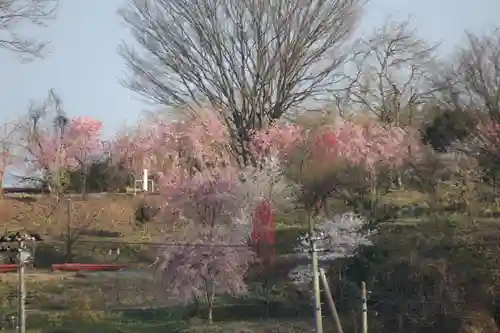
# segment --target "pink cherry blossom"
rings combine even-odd
[[[252,136],[252,141],[250,142],[251,152],[255,155],[259,157],[270,155],[276,155],[283,159],[285,159],[293,150],[300,141],[301,143],[302,136],[301,129],[297,126],[293,124],[283,124],[276,124],[267,129],[254,132]]]
[[[89,165],[104,151],[104,145],[101,140],[102,122],[90,117],[76,117],[71,119],[67,130],[64,136],[64,147],[67,159],[66,161],[67,165],[70,169],[78,169]]]
[[[496,158],[500,153],[499,149],[500,147],[500,124],[492,123],[480,123],[472,134],[465,143],[459,143],[467,150],[474,154],[483,154],[485,153]]]
[[[410,157],[411,152],[418,153],[420,144],[417,136],[400,127],[390,126],[374,121],[359,123],[352,121],[348,121],[339,119],[331,126],[318,130],[314,133],[311,133],[312,140],[310,140],[310,156],[314,162],[329,161],[332,163],[339,161],[361,166],[371,173],[376,173],[379,168],[390,168],[395,169],[401,167]]]
[[[145,135],[141,154],[146,151],[150,156],[150,166],[160,173],[160,194],[164,202],[163,209],[166,220],[176,224],[177,233],[170,236],[171,241],[184,242],[197,245],[176,248],[166,247],[161,251],[157,261],[160,265],[162,280],[167,288],[184,300],[188,300],[195,295],[210,295],[211,289],[215,287],[215,293],[238,293],[246,290],[244,278],[249,262],[255,257],[249,243],[252,225],[256,216],[255,212],[270,195],[270,186],[279,182],[280,177],[271,173],[281,171],[272,167],[259,168],[239,166],[231,151],[230,137],[226,127],[216,110],[201,109],[179,122],[168,125],[158,122],[149,133],[153,132],[154,140]],[[273,240],[269,231],[265,240]]]
[[[207,170],[221,164],[232,164],[234,159],[231,154],[229,134],[219,114],[214,110],[202,108],[193,111],[177,122],[167,123],[156,117],[142,121],[133,129],[119,134],[113,145],[113,154],[116,160],[120,160],[136,175],[140,174],[144,168],[148,168],[151,172],[160,174],[164,177],[170,178],[169,182],[174,183],[197,169]]]
[[[77,117],[70,120],[67,126],[62,134],[58,133],[51,128],[37,128],[33,138],[29,139],[28,149],[33,158],[35,169],[41,169],[50,173],[62,169],[76,169],[92,162],[99,154],[103,152],[103,145],[101,138],[102,123],[99,121],[90,117]]]

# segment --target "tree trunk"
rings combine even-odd
[[[208,321],[209,325],[212,325],[213,323],[213,310],[212,310],[213,308],[211,303],[209,303],[208,308]]]
[[[73,259],[73,247],[74,241],[71,236],[67,236],[66,238],[65,261],[67,263],[72,263]]]
[[[71,202],[68,198],[67,205],[67,211],[66,232],[66,238],[65,236],[66,244],[65,243],[66,247],[65,259],[68,263],[72,262],[73,258],[73,245],[75,240],[73,236],[71,213]]]
[[[200,302],[198,298],[198,296],[194,295],[194,303],[195,309],[194,307],[193,317],[198,317],[200,314]]]
[[[371,207],[370,208],[373,214],[376,205],[378,194],[377,181],[378,181],[377,177],[375,173],[374,172],[371,176],[371,183],[370,196],[371,194],[370,203]]]
[[[87,188],[86,190],[87,182],[87,172],[86,167],[83,167],[83,170],[81,175],[82,179],[82,183],[81,194],[82,199],[85,199],[87,195]]]
[[[213,323],[213,307],[215,295],[215,283],[212,282],[211,285],[211,291],[207,290],[207,295],[206,293],[208,308],[208,321],[209,325],[212,325]]]

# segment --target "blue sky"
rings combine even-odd
[[[121,128],[126,121],[134,121],[142,110],[151,108],[131,92],[119,85],[119,78],[123,77],[125,68],[122,60],[117,53],[117,46],[122,40],[127,38],[127,32],[116,13],[117,9],[123,4],[125,0],[62,0],[60,6],[57,20],[51,22],[49,28],[27,27],[22,32],[51,40],[50,53],[46,58],[27,64],[22,64],[11,54],[0,51],[1,70],[0,83],[0,93],[2,101],[0,112],[0,120],[6,120],[17,114],[22,114],[30,100],[40,100],[45,96],[48,89],[53,88],[60,94],[69,115],[89,115],[104,121],[107,136]],[[500,2],[496,0],[412,0],[373,0],[368,4],[360,31],[368,31],[382,24],[389,15],[394,19],[402,20],[410,17],[423,38],[434,42],[443,41],[443,51],[448,51],[461,40],[465,29],[475,32],[481,32],[494,28],[500,11]]]

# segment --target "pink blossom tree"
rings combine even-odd
[[[232,153],[229,134],[222,120],[215,110],[200,109],[195,113],[189,114],[180,122],[168,125],[157,123],[158,131],[154,134],[156,143],[148,147],[155,158],[152,162],[154,168],[160,172],[160,189],[164,202],[164,211],[166,218],[176,222],[178,232],[171,236],[170,240],[189,245],[178,247],[167,247],[160,253],[157,262],[165,286],[174,294],[186,301],[204,296],[209,306],[209,321],[212,321],[213,302],[216,294],[225,293],[237,294],[246,291],[244,279],[248,266],[254,255],[248,243],[252,227],[252,221],[256,208],[268,196],[270,183],[277,184],[281,179],[278,169],[262,164],[263,168],[240,167]]]
[[[163,193],[165,200],[165,210],[180,223],[177,233],[169,240],[190,245],[175,247],[166,247],[157,259],[162,273],[162,281],[173,294],[186,301],[203,296],[207,301],[209,312],[209,322],[212,322],[212,311],[215,295],[222,293],[238,294],[247,291],[244,279],[248,266],[254,255],[248,242],[252,226],[252,220],[256,208],[262,201],[269,176],[267,170],[246,170],[224,166],[216,170],[212,168],[209,173],[198,172],[186,178],[176,186],[171,183],[167,184],[168,191]]]
[[[50,179],[51,175],[59,170],[62,166],[60,162],[61,160],[65,160],[65,156],[61,156],[64,152],[60,150],[61,144],[59,139],[59,135],[50,128],[42,128],[39,126],[31,130],[26,147],[28,151],[27,157],[26,157],[30,166],[31,172],[41,171],[44,178],[46,178],[48,183],[51,183]]]
[[[348,192],[352,200],[353,189],[360,188],[360,194],[364,196],[365,190],[364,178],[369,188],[368,192],[373,205],[378,197],[377,185],[379,174],[388,170],[398,170],[415,155],[419,153],[420,143],[417,136],[407,129],[382,124],[373,120],[361,122],[337,119],[332,123],[325,123],[307,128],[301,128],[291,125],[282,125],[274,127],[271,131],[257,133],[256,138],[257,153],[265,154],[274,154],[272,148],[289,170],[288,175],[297,183],[299,200],[309,214],[310,219],[309,227],[312,234],[314,224],[313,217],[320,213],[320,209],[326,206],[326,200],[335,194],[343,195]],[[356,184],[349,182],[350,177]]]
[[[420,142],[417,135],[405,129],[399,127],[386,125],[373,120],[362,122],[349,121],[337,119],[333,124],[322,126],[304,136],[300,146],[296,151],[300,154],[295,177],[305,191],[305,195],[310,198],[308,205],[312,208],[325,198],[337,190],[346,190],[343,186],[348,179],[349,174],[355,171],[361,172],[355,177],[358,184],[364,177],[368,182],[372,199],[377,198],[377,186],[379,174],[384,171],[397,170],[420,152]]]
[[[144,168],[150,168],[152,160],[154,157],[154,151],[162,146],[162,135],[169,132],[167,127],[157,123],[147,122],[139,122],[135,126],[124,130],[118,134],[111,144],[110,154],[113,162],[121,165],[128,170],[134,179],[138,178],[141,174]]]
[[[28,152],[25,157],[30,167],[30,172],[41,172],[50,189],[58,193],[62,193],[66,180],[65,174],[66,170],[76,170],[80,167],[83,173],[99,154],[103,152],[103,144],[100,138],[101,136],[102,123],[99,121],[90,117],[77,117],[72,119],[68,119],[62,116],[56,118],[57,123],[56,126],[48,122],[44,124],[43,119],[44,114],[33,116],[27,132],[27,141],[24,146]]]
[[[283,165],[302,138],[301,128],[293,124],[277,123],[272,126],[264,130],[253,132],[249,151],[260,164],[259,167],[263,169],[268,168],[273,164],[271,174],[284,176],[283,169]],[[282,178],[280,181],[270,180],[268,184],[267,194],[256,208],[253,224],[252,237],[252,243],[256,252],[264,264],[264,270],[274,262],[275,252],[274,248],[276,227],[275,215],[272,198],[277,194],[275,190],[275,184],[280,183],[284,183]],[[282,195],[282,188],[277,192]]]
[[[119,134],[113,143],[111,153],[115,162],[121,162],[136,178],[145,167],[163,179],[163,189],[168,183],[175,184],[191,174],[198,172],[207,172],[211,169],[221,164],[233,164],[234,158],[229,147],[230,143],[229,134],[218,113],[211,109],[199,108],[185,113],[183,117],[178,121],[167,123],[158,116],[151,116],[138,122],[136,126]]]
[[[252,139],[250,143],[250,152],[259,159],[267,156],[275,156],[282,160],[286,159],[297,145],[301,142],[303,131],[299,126],[292,124],[278,123],[265,130],[256,131],[252,133]]]
[[[76,117],[70,120],[68,127],[64,136],[63,145],[67,159],[65,163],[70,170],[80,170],[82,179],[82,196],[86,195],[86,185],[88,169],[102,154],[105,148],[104,142],[101,139],[102,122],[91,117],[85,116],[80,117]]]
[[[488,164],[495,166],[500,162],[500,124],[491,122],[481,122],[476,127],[474,131],[472,131],[467,139],[461,142],[456,142],[453,148],[458,148],[458,150],[462,150],[467,152],[471,155],[477,157],[491,163]]]
[[[370,243],[366,235],[360,232],[365,223],[371,220],[371,216],[359,216],[352,214],[330,217],[321,215],[320,209],[326,206],[326,199],[337,194],[343,195],[347,194],[352,199],[352,187],[357,188],[361,185],[345,182],[351,173],[360,170],[359,174],[354,175],[353,181],[364,183],[365,178],[369,185],[373,208],[377,194],[377,180],[382,171],[400,169],[418,150],[419,146],[417,137],[398,127],[391,127],[372,121],[362,123],[337,119],[334,123],[300,129],[290,126],[283,130],[283,134],[271,131],[258,134],[257,146],[265,148],[256,151],[263,154],[272,154],[272,147],[281,147],[277,154],[289,170],[288,174],[298,185],[297,195],[307,212],[308,238],[324,235],[324,240],[319,242],[319,247],[325,247],[332,251],[327,255],[320,256],[319,260],[329,260],[352,255],[359,245]],[[291,272],[292,278],[304,279],[304,272],[312,272],[309,264],[306,268],[298,267]],[[299,243],[302,250],[312,247],[310,241]],[[317,253],[313,252],[313,266],[318,262]],[[364,195],[366,191],[363,183],[360,193]],[[314,282],[318,286],[317,275]]]
[[[398,126],[387,125],[373,120],[357,123],[353,122],[341,121],[336,122],[333,131],[335,138],[335,148],[333,158],[341,158],[351,165],[359,166],[368,173],[368,177],[371,184],[371,193],[373,199],[377,196],[377,177],[380,172],[384,170],[397,170],[420,152],[420,141],[416,134],[408,129],[404,129]]]
[[[272,211],[268,201],[273,200],[276,193],[287,187],[283,170],[293,164],[297,154],[301,153],[300,167],[310,166],[312,170],[319,165],[325,172],[315,174],[321,186],[318,191],[309,189],[309,184],[305,179],[296,178],[302,191],[310,196],[311,208],[322,204],[322,199],[336,189],[334,184],[327,178],[332,176],[328,171],[338,165],[357,166],[365,171],[373,183],[382,168],[396,168],[402,166],[411,152],[404,132],[375,123],[357,123],[340,120],[330,126],[321,126],[308,131],[293,125],[278,124],[265,131],[255,133],[250,144],[260,163],[256,166],[239,166],[231,150],[231,138],[218,112],[210,109],[198,109],[179,122],[168,124],[157,120],[134,134],[133,139],[128,138],[125,145],[132,160],[145,164],[160,174],[160,186],[166,217],[176,223],[178,232],[169,239],[185,246],[163,248],[157,260],[163,283],[171,292],[186,301],[204,296],[209,306],[209,320],[212,321],[212,306],[216,293],[243,293],[246,287],[243,278],[253,254],[247,243],[256,209],[265,205],[268,220]],[[266,242],[273,241],[273,234],[269,232],[262,237]],[[272,228],[272,222],[263,227]],[[310,218],[310,232],[313,224]]]
[[[249,234],[248,229],[250,213],[246,210],[249,206],[236,173],[226,172],[221,173],[218,178],[209,179],[200,174],[196,174],[187,181],[175,188],[171,187],[166,199],[167,209],[176,216],[181,225],[176,234],[172,237],[175,242],[185,243],[190,245],[178,247],[166,247],[159,257],[160,268],[162,273],[162,280],[170,292],[184,301],[188,301],[193,298],[204,297],[207,301],[209,313],[208,322],[212,323],[212,311],[215,294],[226,293],[237,294],[246,291],[244,279],[247,267],[253,255],[247,244]]]
[[[267,130],[254,133],[252,145],[252,152],[258,156],[277,156],[287,171],[288,176],[299,184],[303,191],[303,199],[307,201],[308,209],[316,209],[322,205],[323,199],[329,196],[334,192],[347,190],[347,176],[355,171],[360,172],[356,176],[358,184],[360,179],[366,179],[370,187],[369,192],[373,200],[377,197],[377,184],[381,173],[392,173],[397,171],[413,158],[418,157],[421,152],[421,145],[417,133],[408,128],[387,125],[372,119],[361,121],[353,121],[341,119],[326,119],[319,119],[319,124],[310,124],[306,128],[291,124],[277,124]]]

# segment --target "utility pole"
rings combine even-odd
[[[311,239],[312,262],[313,276],[314,301],[315,315],[315,319],[316,333],[323,333],[322,317],[321,304],[321,294],[319,276],[319,271],[318,252],[316,246],[316,241],[313,236]]]
[[[361,284],[361,290],[362,310],[362,328],[361,333],[368,333],[368,328],[367,309],[367,296],[366,283],[363,281]]]
[[[25,274],[25,265],[30,258],[30,254],[26,247],[25,241],[21,240],[19,242],[19,272],[18,270],[19,276],[18,280],[19,284],[19,296],[18,300],[19,304],[19,321],[18,319],[19,327],[19,333],[26,333],[26,311],[25,307],[26,303],[26,297]]]
[[[315,323],[315,329],[316,333],[323,333],[322,315],[321,306],[321,296],[319,276],[318,250],[316,247],[316,243],[317,239],[316,234],[311,216],[308,213],[309,237],[310,249],[312,262],[313,278],[314,309]]]
[[[18,333],[26,333],[26,294],[27,296],[25,281],[25,267],[26,265],[32,257],[31,252],[28,247],[28,242],[32,242],[33,246],[36,241],[43,241],[39,234],[29,234],[17,232],[17,233],[13,235],[0,237],[0,242],[2,245],[0,248],[0,252],[8,252],[17,253],[17,258],[19,263],[18,276],[18,318],[17,323]],[[11,247],[7,245],[3,245],[6,243],[12,243],[17,244],[17,247]]]

